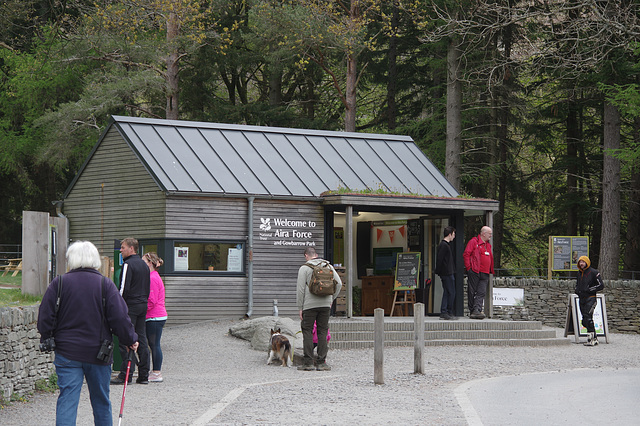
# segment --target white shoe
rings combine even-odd
[[[160,372],[156,373],[157,372],[151,372],[149,375],[149,379],[148,377],[149,382],[162,382],[163,380],[162,376]]]

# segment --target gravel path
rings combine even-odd
[[[465,425],[481,419],[470,417],[468,408],[460,397],[469,394],[474,380],[546,372],[569,372],[586,367],[606,372],[622,369],[640,372],[640,335],[611,334],[611,343],[588,348],[575,344],[552,347],[503,347],[469,346],[429,347],[425,348],[425,375],[413,375],[413,348],[386,348],[384,354],[384,385],[373,384],[373,349],[329,351],[328,363],[333,367],[331,372],[305,371],[266,364],[267,354],[250,348],[249,342],[226,335],[229,327],[239,321],[222,320],[192,325],[166,327],[163,336],[164,365],[163,370],[164,382],[145,385],[130,384],[127,388],[123,425],[201,425],[240,424],[331,425],[354,424],[378,425],[393,424]],[[30,398],[29,402],[15,402],[0,411],[0,425],[54,425],[56,394],[38,394]],[[88,393],[84,387],[78,414],[78,425],[93,425]],[[115,424],[117,424],[123,387],[111,386],[111,396]],[[465,403],[472,406],[475,401],[472,397]],[[484,417],[485,424],[492,424]]]

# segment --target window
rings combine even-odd
[[[173,246],[173,272],[192,271],[223,272],[238,273],[244,273],[244,243],[238,242],[220,242],[208,241],[204,242],[182,241],[174,241]]]

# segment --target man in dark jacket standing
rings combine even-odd
[[[436,257],[436,264],[435,273],[439,275],[442,283],[443,291],[440,314],[440,319],[447,320],[452,320],[456,319],[454,315],[455,285],[455,264],[452,250],[450,244],[455,239],[455,228],[451,226],[447,226],[444,230],[444,237],[437,248]]]
[[[487,226],[483,226],[479,235],[470,239],[464,251],[463,256],[468,279],[467,286],[468,306],[471,319],[484,319],[485,315],[483,311],[484,300],[490,275],[494,273],[493,256],[490,240],[492,236],[492,229]]]
[[[150,359],[146,331],[146,314],[150,288],[150,271],[146,264],[137,253],[139,246],[138,241],[133,238],[125,238],[121,243],[121,251],[123,263],[120,281],[120,293],[127,305],[129,316],[138,336],[139,346],[138,350],[139,364],[137,383],[142,384],[148,384],[148,378],[150,366]],[[126,363],[122,362],[119,376],[111,380],[111,384],[123,384],[126,378]],[[119,348],[123,361],[127,354],[126,346],[120,344]],[[136,366],[132,363],[128,380],[130,383]]]
[[[579,305],[582,316],[582,325],[587,329],[588,335],[587,342],[583,344],[586,346],[594,346],[598,345],[598,340],[593,319],[593,315],[597,301],[596,293],[604,288],[604,284],[600,273],[595,269],[590,267],[590,259],[586,256],[581,256],[578,261],[577,265],[579,270],[577,277],[575,292],[579,298]]]

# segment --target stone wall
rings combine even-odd
[[[54,370],[52,353],[43,353],[39,351],[40,336],[37,330],[38,304],[33,306],[0,308],[0,398],[7,400],[13,395],[23,396],[34,391],[36,381],[40,379],[47,379]]]
[[[568,295],[573,294],[575,287],[575,280],[560,280],[501,278],[495,278],[493,282],[494,288],[524,288],[524,306],[520,307],[500,306],[494,306],[492,317],[513,320],[537,320],[549,326],[564,328],[566,320]],[[602,292],[605,296],[609,332],[630,333],[640,333],[640,316],[637,309],[640,304],[640,281],[632,281],[624,280],[614,281],[604,280],[605,287]]]

